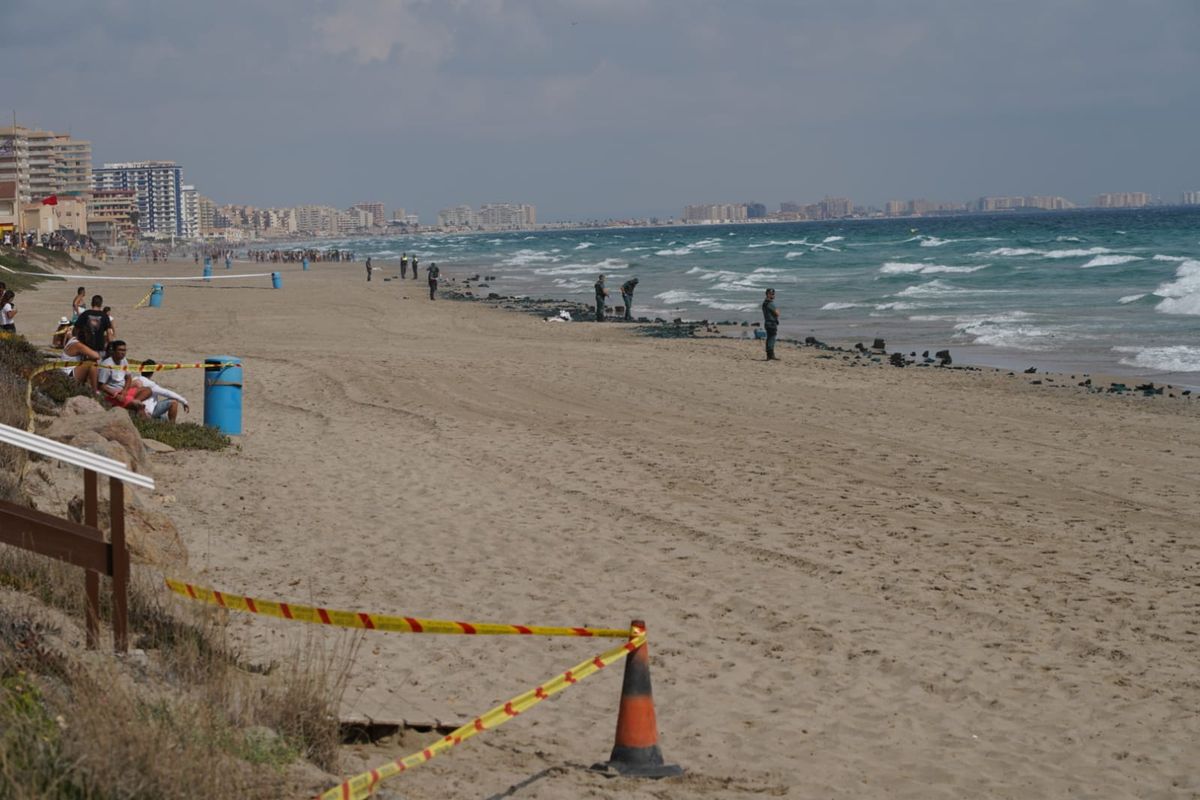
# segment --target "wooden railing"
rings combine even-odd
[[[112,584],[112,617],[114,650],[124,653],[128,648],[128,611],[129,555],[125,537],[124,483],[154,489],[153,479],[133,472],[120,462],[5,425],[0,424],[0,442],[81,467],[84,471],[84,515],[83,524],[0,500],[0,542],[80,567],[85,570],[86,622],[87,646],[92,649],[98,645],[100,625],[100,575],[110,577]],[[110,540],[106,541],[98,525],[99,507],[98,475],[109,477]]]

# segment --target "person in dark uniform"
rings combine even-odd
[[[372,258],[368,256],[365,261],[365,265],[367,277],[367,281],[370,282],[372,278],[373,270]]]
[[[605,318],[605,303],[608,295],[608,291],[605,286],[605,276],[600,274],[597,281],[594,285],[595,297],[596,321],[603,322]]]
[[[624,321],[630,321],[633,319],[631,311],[634,291],[640,279],[635,277],[622,284],[621,289],[621,295],[624,306]]]
[[[762,308],[764,319],[764,328],[767,334],[765,343],[766,349],[766,360],[778,360],[774,352],[780,315],[774,303],[775,295],[775,289],[768,288],[765,293],[765,298],[762,304]]]
[[[413,280],[417,280],[418,276],[418,258],[415,253],[411,260],[412,272]]]
[[[436,300],[435,294],[437,287],[440,271],[436,264],[437,263],[431,263],[427,269],[427,273],[430,296],[430,300]]]
[[[403,253],[400,264],[401,272],[401,279],[407,279],[408,257],[406,253]]]

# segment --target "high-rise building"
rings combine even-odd
[[[824,218],[829,219],[845,217],[851,216],[853,212],[853,204],[849,198],[843,198],[826,196],[820,204],[821,213]]]
[[[140,232],[159,236],[185,236],[181,168],[173,161],[140,161],[136,162],[106,163],[102,168],[94,170],[92,186],[96,189],[134,189],[137,193],[138,218],[137,222]]]
[[[457,227],[472,228],[477,227],[476,213],[469,205],[460,205],[440,210],[438,214],[438,226],[443,227]]]
[[[66,134],[30,129],[20,125],[0,129],[0,181],[15,181],[19,200],[28,203],[55,194],[83,194],[90,191],[92,179],[91,147],[89,142],[75,139]]]
[[[746,215],[748,219],[759,219],[767,217],[767,212],[765,204],[753,202],[745,204],[746,210]]]
[[[370,224],[374,226],[381,226],[385,225],[387,220],[386,211],[384,204],[380,202],[361,202],[353,205],[351,209],[366,211],[372,215],[372,221]]]
[[[1148,205],[1151,197],[1146,192],[1116,192],[1114,193],[1102,193],[1096,197],[1095,206],[1101,208],[1136,208]]]
[[[182,235],[186,238],[191,239],[200,238],[200,224],[199,195],[194,185],[182,185],[181,190],[181,212],[183,220],[182,227]]]
[[[1186,191],[1181,194],[1181,203],[1184,205],[1200,205],[1200,191]]]
[[[723,222],[738,222],[748,220],[748,207],[744,204],[697,204],[685,206],[682,218],[684,222],[718,223]]]

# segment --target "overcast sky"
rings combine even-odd
[[[531,202],[543,220],[677,214],[687,203],[813,201],[829,193],[872,204],[913,197],[959,201],[985,194],[1060,194],[1081,202],[1102,191],[1147,191],[1177,202],[1180,191],[1200,187],[1200,0],[837,0],[832,2],[727,0],[461,0],[204,0],[7,0],[0,36],[0,75],[19,122],[92,140],[94,162],[169,158],[183,165],[185,179],[216,201],[272,206],[378,201],[432,218],[439,208],[459,203]]]

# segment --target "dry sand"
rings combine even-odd
[[[655,695],[664,754],[689,770],[687,777],[656,783],[606,779],[579,768],[608,756],[615,722],[620,672],[601,673],[504,727],[384,786],[402,797],[651,798],[743,797],[1200,797],[1200,500],[1196,491],[1200,406],[1191,401],[1089,395],[991,372],[849,367],[811,351],[782,347],[782,362],[768,365],[753,342],[651,340],[618,325],[554,324],[469,303],[428,302],[423,282],[365,281],[362,265],[316,265],[307,273],[287,264],[280,292],[262,278],[188,286],[168,284],[162,309],[129,311],[148,285],[103,284],[132,357],[165,360],[231,353],[246,360],[245,431],[238,452],[169,454],[155,459],[160,489],[187,541],[196,578],[231,592],[406,615],[521,623],[619,625],[641,616],[649,623]],[[604,649],[605,641],[368,635],[355,665],[344,711],[379,718],[463,720]],[[266,662],[297,646],[298,628],[344,647],[347,634],[241,615],[233,626],[248,657]],[[48,330],[65,309],[82,277],[20,297],[22,329]],[[412,733],[402,741],[356,748],[345,760],[346,773],[381,763],[429,739]],[[201,375],[190,371],[163,380],[194,399],[193,421],[202,416]],[[194,266],[117,265],[109,273],[194,274]]]

